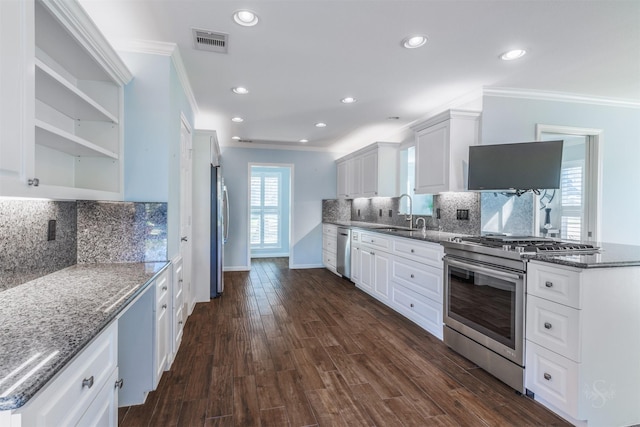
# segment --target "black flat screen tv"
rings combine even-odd
[[[468,190],[487,191],[555,189],[560,188],[560,180],[563,144],[562,140],[490,145],[478,145],[469,147],[469,163]]]

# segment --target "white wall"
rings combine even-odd
[[[482,131],[482,144],[491,144],[528,141],[534,141],[536,124],[540,124],[602,129],[601,139],[603,160],[602,183],[602,240],[606,242],[640,245],[640,166],[640,108],[587,104],[583,103],[507,97],[486,95],[483,100]]]
[[[168,202],[167,222],[168,236],[168,259],[172,259],[179,253],[180,237],[180,121],[182,112],[193,128],[193,113],[170,56],[135,53],[120,53],[122,58],[135,77],[125,88],[125,167],[124,176],[125,184],[124,197],[126,201],[153,202]]]
[[[290,264],[294,268],[322,267],[322,199],[336,199],[336,172],[333,154],[321,152],[250,148],[221,147],[221,165],[223,169],[223,175],[229,194],[230,216],[229,240],[225,246],[225,270],[247,270],[250,264],[248,245],[248,174],[249,163],[277,163],[294,165],[294,174],[292,178],[293,196],[292,228]]]

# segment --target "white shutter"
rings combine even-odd
[[[561,237],[565,239],[574,240],[581,240],[582,236],[582,227],[583,207],[584,193],[583,189],[584,185],[584,161],[563,162],[561,173],[561,207],[562,211],[561,218]]]
[[[252,248],[256,249],[263,248],[277,248],[281,247],[280,234],[282,214],[281,200],[282,184],[282,176],[280,172],[257,172],[252,171],[251,180],[251,235],[250,239]]]

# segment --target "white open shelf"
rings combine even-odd
[[[108,157],[116,160],[119,158],[118,154],[103,148],[84,139],[70,133],[57,128],[41,120],[35,119],[36,139],[37,144],[49,147],[76,157]]]
[[[101,105],[62,76],[36,57],[35,61],[36,69],[35,78],[36,76],[36,98],[75,120],[102,121],[108,121],[117,124],[119,123],[118,117],[107,110]]]

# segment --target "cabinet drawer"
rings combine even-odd
[[[36,426],[59,426],[76,425],[80,418],[93,402],[100,391],[117,369],[117,322],[113,322],[71,362],[65,367],[59,375],[52,381],[27,404],[21,409],[25,415],[23,425]],[[113,388],[113,384],[106,385]]]
[[[526,345],[526,388],[553,405],[575,418],[579,419],[578,408],[579,384],[578,379],[580,365],[549,350],[527,340]]]
[[[160,306],[160,300],[168,301],[169,287],[169,279],[168,270],[166,270],[158,276],[155,280],[156,292],[156,301],[158,302],[158,306]]]
[[[391,280],[400,284],[416,292],[442,304],[443,298],[443,294],[442,277],[443,273],[442,269],[437,268],[425,265],[401,258],[393,257],[391,272]]]
[[[435,336],[442,340],[443,332],[442,302],[435,301],[416,293],[409,289],[397,283],[391,283],[391,304],[394,309],[416,323]]]
[[[561,268],[532,262],[528,264],[527,281],[527,293],[578,309],[581,308],[581,296],[580,273],[566,268]]]
[[[323,224],[323,234],[330,236],[337,236],[337,226],[332,224]]]
[[[336,257],[335,253],[332,253],[327,251],[323,251],[323,261],[324,265],[331,268],[335,270],[336,266]]]
[[[430,244],[417,241],[413,241],[410,239],[399,239],[397,238],[393,240],[393,253],[413,260],[419,262],[431,265],[442,269],[443,263],[442,259],[443,255],[443,250],[441,245],[437,244]]]
[[[337,249],[337,241],[335,236],[325,236],[327,235],[323,236],[323,250],[330,252],[336,253]]]
[[[377,248],[382,249],[390,249],[390,239],[381,234],[377,233],[371,233],[361,232],[360,237],[361,245],[366,245]]]
[[[527,339],[574,361],[580,362],[580,318],[581,311],[570,307],[548,301],[544,299],[529,295],[527,299],[526,332]]]

